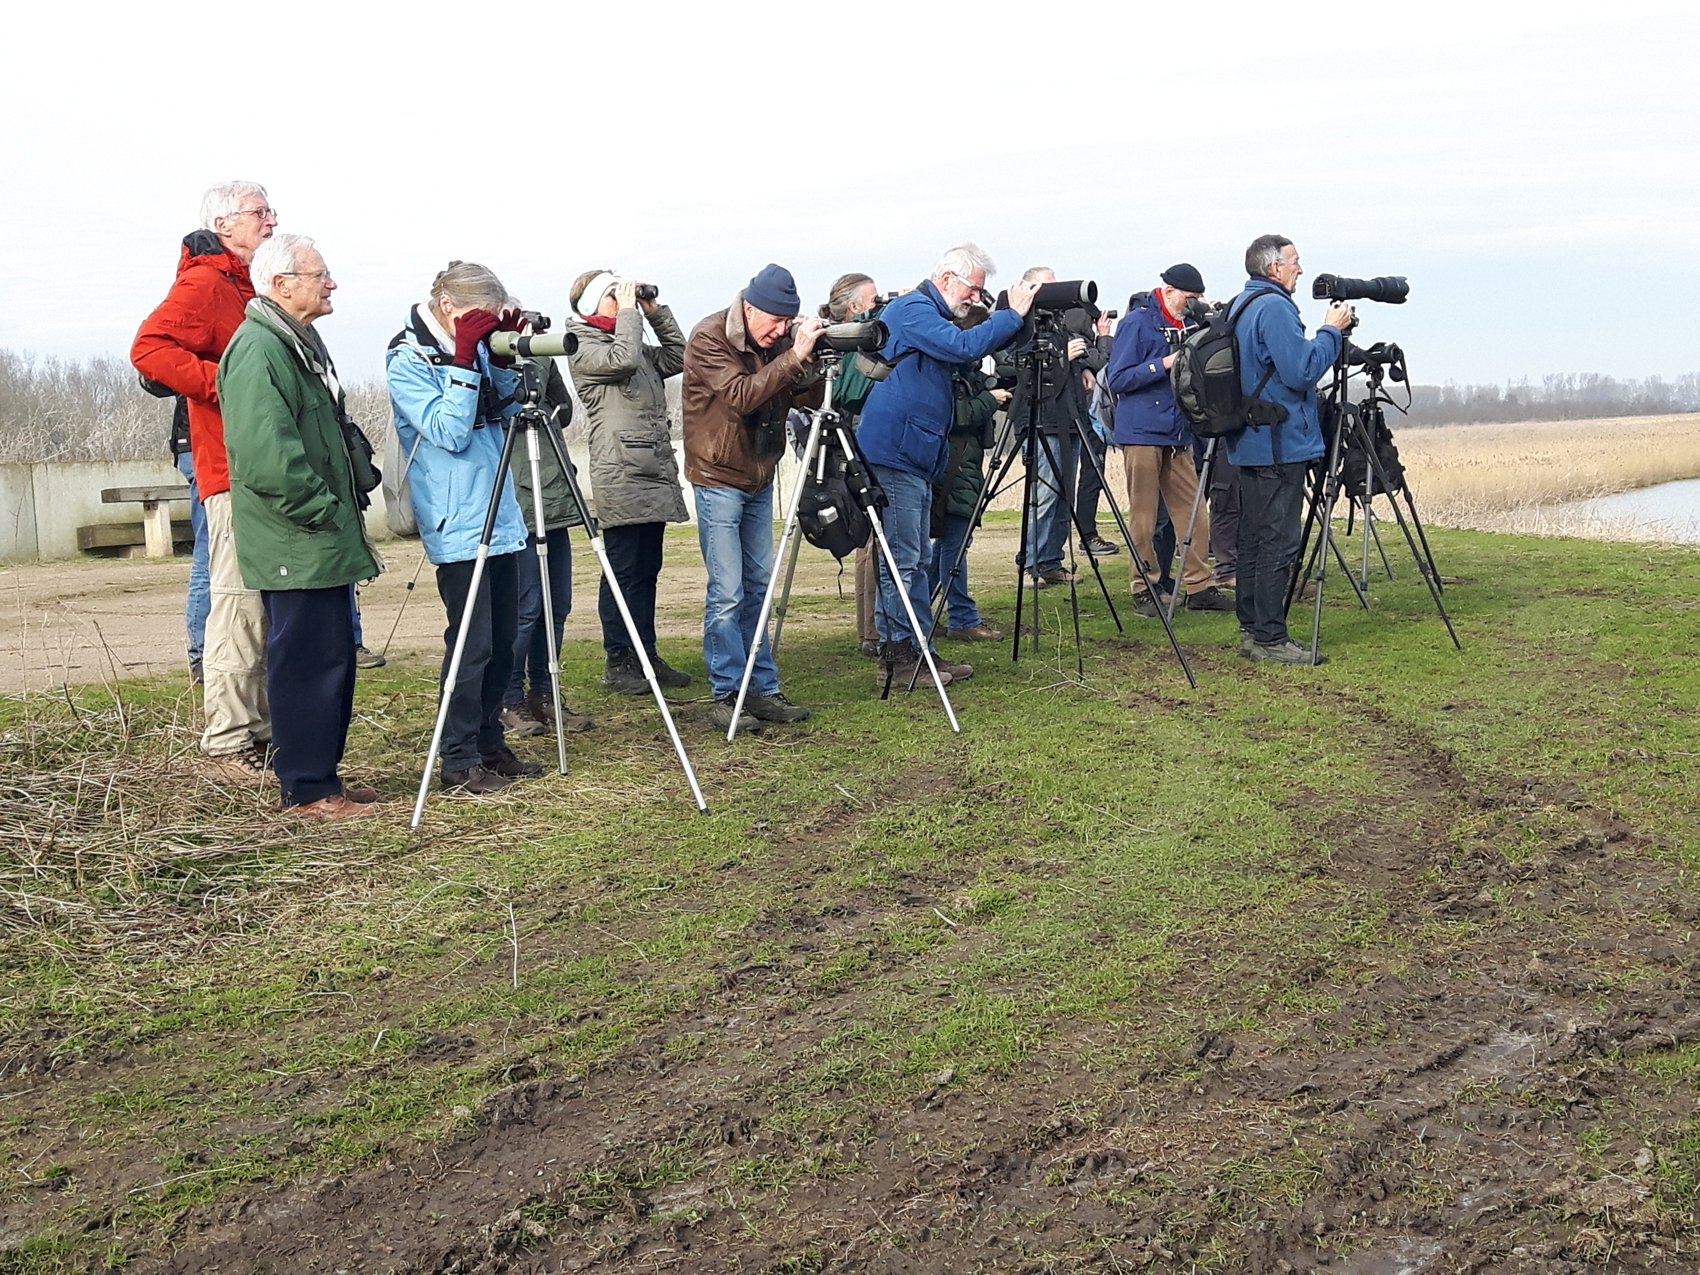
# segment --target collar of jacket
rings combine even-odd
[[[744,295],[741,289],[736,295],[727,311],[725,326],[726,338],[739,353],[749,353],[750,351],[743,311]]]
[[[946,319],[954,322],[955,316],[936,284],[930,278],[923,281],[917,290],[928,296]]]
[[[1293,295],[1290,291],[1268,276],[1248,276],[1244,291],[1251,293],[1270,293],[1282,297],[1297,308]]]
[[[226,249],[215,233],[209,230],[201,229],[189,233],[182,240],[178,270],[179,277],[192,266],[206,266],[216,269],[240,283],[246,284],[249,280],[249,269],[247,264]]]
[[[435,346],[438,350],[452,354],[455,348],[455,340],[446,330],[427,306],[415,305],[413,311],[415,319],[414,330],[422,342]]]

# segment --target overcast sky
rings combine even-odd
[[[1401,341],[1417,381],[1501,381],[1562,371],[1637,376],[1700,371],[1695,299],[1700,283],[1700,5],[1656,2],[1236,5],[1227,3],[719,4],[113,5],[26,5],[9,15],[0,102],[7,133],[0,221],[0,347],[46,355],[123,354],[140,320],[164,294],[205,186],[235,176],[264,182],[286,230],[314,235],[342,288],[321,330],[347,376],[376,376],[386,342],[450,257],[487,262],[526,303],[561,316],[573,276],[602,265],[657,282],[687,329],[771,259],[791,267],[811,308],[837,273],[863,269],[886,288],[915,283],[951,243],[973,237],[996,257],[1004,283],[1032,263],[1095,279],[1115,307],[1178,259],[1198,265],[1214,298],[1240,289],[1244,245],[1271,230],[1296,240],[1308,274],[1409,275],[1412,300],[1402,308],[1360,303],[1360,339]],[[1307,323],[1321,320],[1305,279],[1300,286]]]

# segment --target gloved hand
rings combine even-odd
[[[520,310],[516,308],[503,311],[495,331],[520,333],[525,329],[526,323]],[[513,356],[503,356],[492,354],[490,360],[493,367],[511,368],[516,364]]]
[[[456,320],[454,366],[470,369],[476,366],[478,345],[499,327],[500,321],[496,315],[488,311],[479,309],[461,314]]]

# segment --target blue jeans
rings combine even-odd
[[[932,492],[929,480],[907,472],[874,463],[870,466],[889,503],[882,516],[882,523],[906,593],[920,622],[926,624],[931,613],[928,564],[931,548],[929,534]],[[921,644],[911,626],[883,553],[880,557],[876,628],[883,642],[915,641],[917,651]]]
[[[208,562],[208,542],[204,509],[199,496],[190,453],[185,452],[176,457],[177,468],[187,478],[190,492],[190,515],[194,538],[192,562],[185,607],[185,618],[189,660],[194,665],[202,660],[205,641],[205,628],[211,601]]]
[[[961,553],[961,565],[948,582],[946,591],[947,605],[947,629],[957,630],[975,627],[982,622],[977,607],[967,587],[968,569],[965,547],[973,539],[969,517],[947,513],[944,522],[943,536],[934,541],[929,570],[929,590],[937,593],[941,575],[949,572]]]
[[[1256,643],[1275,644],[1287,640],[1286,599],[1302,536],[1302,510],[1308,461],[1240,468],[1239,474],[1241,506],[1238,539],[1236,607],[1240,628],[1250,630]]]
[[[1062,570],[1064,547],[1069,535],[1073,516],[1071,506],[1079,457],[1079,438],[1072,428],[1056,435],[1042,435],[1037,447],[1035,490],[1037,514],[1029,519],[1025,558],[1027,569],[1043,574]],[[1060,479],[1054,470],[1060,467],[1062,474]]]
[[[736,488],[693,485],[700,547],[707,571],[704,628],[704,653],[712,694],[718,699],[736,695],[756,629],[763,598],[771,575],[773,554],[772,485],[753,495]],[[779,679],[766,636],[762,633],[749,691],[770,696],[779,692]]]
[[[550,687],[547,634],[541,623],[542,587],[535,532],[528,534],[526,546],[517,554],[518,592],[517,624],[512,660],[512,671],[503,702],[513,706],[524,701],[527,679],[532,690],[546,690]],[[571,553],[568,528],[547,531],[550,588],[556,651],[560,650],[565,621],[571,610]]]

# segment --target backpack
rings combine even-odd
[[[808,542],[831,553],[840,561],[867,543],[873,525],[867,513],[853,496],[849,475],[849,460],[835,441],[823,440],[817,461],[803,476],[798,508],[799,526]]]
[[[1288,417],[1287,408],[1258,398],[1274,371],[1271,365],[1249,396],[1242,392],[1236,326],[1249,301],[1274,289],[1259,289],[1205,320],[1183,341],[1170,368],[1170,379],[1177,406],[1196,437],[1215,438],[1246,428],[1282,424]]]
[[[413,449],[404,457],[401,451],[398,431],[393,420],[384,442],[381,484],[385,503],[385,521],[392,534],[404,538],[416,538],[420,535],[412,501],[408,470],[423,436],[416,439]]]

